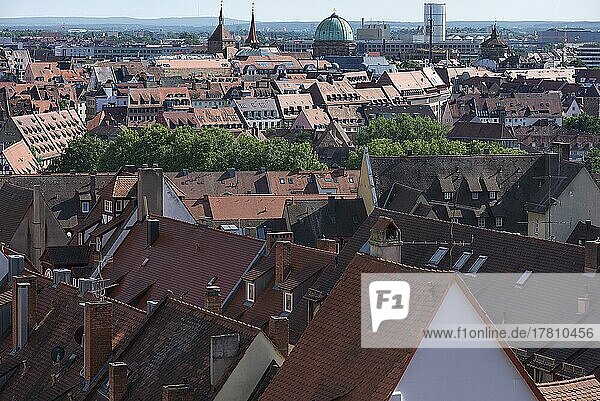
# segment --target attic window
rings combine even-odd
[[[479,192],[471,192],[471,196],[472,200],[478,200],[479,198]]]
[[[497,197],[497,193],[495,191],[491,191],[490,193],[489,191],[489,199],[491,200],[495,200]]]
[[[456,262],[453,267],[453,270],[458,271],[465,265],[468,259],[472,256],[472,252],[463,252],[463,253]]]
[[[251,282],[246,282],[246,301],[249,302],[255,302],[255,284]]]
[[[348,179],[349,183],[354,183],[354,178],[353,176],[349,176]]]
[[[285,184],[286,182],[285,178],[280,178],[279,180],[280,184]]]
[[[485,256],[481,256],[481,254],[469,269],[468,272],[468,273],[473,275],[477,273],[483,265],[487,259],[489,257]]]
[[[291,313],[293,309],[293,294],[288,292],[285,292],[284,295],[284,303],[283,308],[284,306],[284,312]]]
[[[439,247],[433,255],[427,264],[429,266],[437,266],[439,263],[447,253],[449,249],[450,248],[443,247]]]
[[[81,204],[81,212],[85,214],[89,213],[90,205],[89,201],[82,201]]]
[[[450,192],[444,192],[444,200],[449,201],[452,199],[452,193]]]
[[[112,213],[113,209],[113,205],[112,201],[108,200],[105,200],[104,203],[104,209],[106,213]]]

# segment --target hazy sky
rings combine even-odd
[[[215,16],[219,6],[218,0],[31,0],[0,0],[0,17],[35,16],[126,16],[144,18],[194,16]],[[422,21],[423,1],[414,0],[256,0],[257,20],[319,20],[330,14],[334,8],[342,16],[348,19],[357,20],[363,17],[369,20]],[[575,20],[600,21],[600,0],[446,0],[448,20],[553,20],[570,21]],[[249,19],[251,0],[225,0],[225,12],[227,17],[239,19]]]

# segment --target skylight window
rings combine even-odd
[[[466,263],[471,256],[472,256],[472,252],[463,252],[463,253],[456,262],[453,267],[453,270],[458,271],[463,268]]]
[[[484,264],[488,257],[486,256],[481,256],[481,254],[469,269],[468,273],[471,274],[476,274]]]
[[[515,286],[515,288],[523,288],[527,281],[529,279],[533,272],[531,271],[525,271],[521,276],[517,282]]]
[[[443,247],[439,247],[433,255],[427,264],[428,265],[433,266],[437,266],[446,254],[448,252],[449,248]]]

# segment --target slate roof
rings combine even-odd
[[[75,331],[84,325],[84,309],[79,304],[85,300],[78,296],[78,289],[62,283],[55,289],[50,279],[36,275],[38,291],[37,296],[37,315],[39,326],[31,335],[23,350],[15,355],[8,354],[12,346],[10,333],[2,338],[0,347],[3,351],[2,363],[0,367],[0,375],[13,371],[12,376],[2,390],[0,398],[37,401],[67,398],[69,393],[76,399],[80,397],[84,379],[79,375],[83,365],[83,349],[75,338]],[[113,349],[119,347],[127,337],[133,334],[140,326],[145,316],[145,312],[111,300],[113,304]],[[58,346],[62,347],[66,354],[59,366],[51,360],[51,351]],[[59,372],[60,376],[53,385],[51,375]],[[68,362],[73,357],[73,363]]]
[[[452,269],[463,252],[473,252],[462,269],[468,269],[480,255],[489,257],[478,271],[489,273],[522,273],[527,270],[534,272],[559,273],[571,273],[584,272],[584,247],[544,240],[454,223],[453,228],[455,243],[462,241],[473,244],[463,246],[455,245],[451,256],[449,251],[438,264],[439,269]],[[405,243],[413,241],[424,242],[449,242],[452,223],[376,208],[356,232],[339,254],[337,263],[327,267],[308,293],[309,298],[319,300],[327,295],[344,272],[350,261],[359,250],[364,249],[370,235],[370,230],[380,216],[392,218],[401,232],[402,239]],[[415,245],[405,244],[402,249],[402,263],[423,269],[440,245]]]
[[[168,297],[158,306],[133,339],[129,340],[125,349],[116,356],[115,360],[126,363],[130,371],[128,381],[128,394],[124,400],[160,400],[162,395],[162,386],[185,383],[193,387],[193,399],[203,401],[212,400],[241,357],[255,338],[261,332],[258,328],[218,315],[184,302]],[[215,387],[211,386],[210,373],[210,360],[211,336],[239,333],[240,344],[239,355],[226,371],[225,376]]]
[[[135,305],[145,306],[147,300],[162,299],[169,289],[174,296],[196,305],[204,305],[206,287],[211,278],[217,277],[216,285],[220,287],[224,301],[238,283],[243,273],[248,269],[263,247],[263,241],[162,217],[155,217],[159,220],[160,230],[159,237],[151,247],[147,247],[147,228],[145,222],[136,224],[113,255],[113,261],[102,270],[102,276],[113,284],[117,284],[110,293],[111,297]]]
[[[555,382],[538,384],[538,388],[542,393],[547,401],[570,401],[574,400],[581,401],[595,401],[600,399],[600,384],[594,375],[580,378]]]
[[[33,191],[8,183],[4,183],[0,189],[0,205],[4,205],[0,209],[0,241],[9,244],[33,203]]]
[[[295,243],[315,248],[317,239],[324,237],[330,239],[345,240],[351,238],[367,216],[364,204],[362,199],[332,199],[323,200],[300,200],[296,199],[286,204],[284,214],[288,229],[294,233],[294,239]]]
[[[475,123],[458,121],[460,122],[455,123],[453,127],[445,136],[449,139],[459,139],[482,140],[516,140],[515,134],[511,128],[499,123]]]

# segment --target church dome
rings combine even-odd
[[[315,35],[315,41],[319,41],[350,42],[354,41],[354,34],[351,26],[346,20],[333,13],[332,15],[321,22],[317,28]]]

